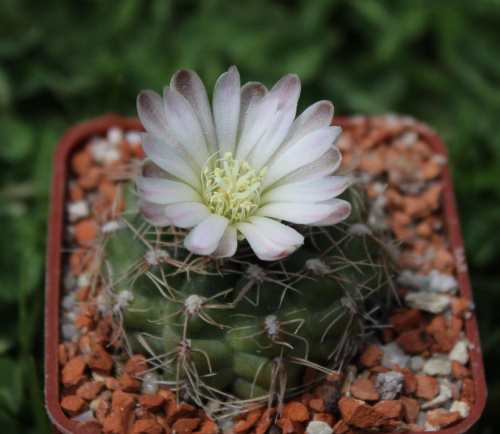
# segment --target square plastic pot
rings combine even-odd
[[[85,122],[72,128],[61,138],[54,155],[48,231],[48,243],[46,266],[45,337],[45,398],[47,411],[55,432],[82,434],[86,433],[66,416],[60,406],[60,372],[58,362],[58,346],[61,341],[59,320],[60,316],[60,302],[62,282],[63,236],[66,219],[65,214],[69,168],[69,160],[72,153],[85,144],[87,140],[95,136],[104,135],[110,127],[118,127],[126,131],[143,129],[139,119],[126,119],[116,115],[108,115],[101,118]],[[445,232],[457,263],[456,277],[459,285],[459,295],[472,301],[472,292],[467,268],[449,167],[445,164],[441,177],[443,187],[442,204],[443,208]],[[443,434],[456,434],[468,432],[479,418],[485,406],[487,392],[480,343],[475,312],[465,322],[465,333],[469,342],[470,368],[475,386],[476,400],[469,416],[453,427],[434,432]],[[414,126],[416,130],[434,150],[437,154],[442,155],[447,161],[447,153],[445,145],[438,135],[425,125],[417,122]],[[362,122],[369,123],[376,122],[376,118],[347,118],[335,118],[333,124],[345,128],[358,125]]]

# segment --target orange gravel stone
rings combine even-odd
[[[451,300],[451,307],[453,315],[460,319],[463,319],[465,314],[468,312],[470,305],[470,301],[464,297],[451,297],[450,302]]]
[[[155,413],[161,409],[166,402],[165,398],[164,398],[157,394],[144,394],[139,396],[138,401],[140,405],[150,412]]]
[[[396,333],[400,334],[400,333],[412,330],[418,328],[422,323],[423,317],[421,311],[418,309],[401,309],[395,314],[390,316],[388,320],[389,324],[392,325]]]
[[[84,150],[76,153],[71,157],[71,168],[74,173],[78,175],[84,175],[89,170],[93,163],[90,153]]]
[[[406,353],[414,355],[422,353],[428,349],[429,345],[425,331],[416,329],[417,330],[411,330],[404,332],[398,337],[396,341],[399,346],[404,349]]]
[[[75,237],[79,245],[86,247],[90,246],[94,241],[97,235],[97,229],[96,225],[92,220],[88,219],[83,219],[75,224]]]
[[[125,372],[119,381],[120,388],[125,392],[133,393],[135,392],[139,392],[141,389],[141,382],[133,377],[129,374]]]
[[[246,433],[252,426],[251,422],[250,422],[246,420],[240,420],[234,425],[233,430],[236,433]]]
[[[143,420],[138,420],[134,423],[133,428],[131,434],[160,434],[164,433],[162,426],[152,419],[141,419]]]
[[[458,340],[462,328],[463,322],[459,319],[453,316],[451,318],[448,322],[443,315],[437,315],[426,328],[428,334],[433,338],[435,342],[431,344],[430,349],[431,353],[447,353],[452,349]]]
[[[77,415],[88,409],[88,403],[82,398],[78,396],[74,395],[70,395],[63,398],[61,402],[61,407],[65,412],[71,416]]]
[[[453,376],[458,380],[462,380],[468,377],[470,373],[468,369],[463,365],[459,362],[455,360],[451,360]]]
[[[402,368],[400,372],[404,375],[403,388],[403,393],[406,395],[414,394],[416,392],[418,383],[415,374],[410,370],[406,368]]]
[[[406,422],[410,424],[415,423],[418,417],[420,409],[420,405],[418,400],[406,397],[401,397],[400,399],[402,403],[403,409],[403,415]]]
[[[118,411],[114,412],[106,417],[103,424],[103,430],[105,434],[122,434],[131,431],[134,421],[134,416],[131,410],[126,408],[122,411]]]
[[[83,375],[86,367],[85,356],[77,356],[72,359],[68,361],[61,371],[63,385],[66,387],[74,386],[80,383],[87,378]]]
[[[440,427],[441,428],[445,428],[461,420],[462,418],[458,412],[442,412],[438,410],[432,410],[427,413],[427,417],[426,419],[429,424]]]
[[[180,419],[188,419],[193,418],[196,414],[196,409],[194,406],[182,403],[180,404],[172,404],[168,406],[167,413],[167,420],[166,418],[167,423],[172,424],[176,421]]]
[[[348,424],[345,420],[342,419],[333,427],[334,431],[335,434],[346,434],[350,432],[351,430],[350,426]]]
[[[64,366],[68,361],[69,357],[68,352],[68,350],[65,344],[63,343],[62,343],[58,345],[58,361],[60,366]]]
[[[101,433],[103,432],[102,428],[102,424],[96,419],[90,419],[90,420],[83,422],[78,423],[79,428],[87,432],[94,433]]]
[[[305,428],[298,422],[291,419],[287,417],[283,417],[278,420],[276,424],[281,429],[283,433],[298,434],[304,434],[305,432]]]
[[[454,269],[455,263],[453,255],[446,249],[443,248],[438,250],[435,257],[434,264],[438,271],[442,272],[442,273],[451,275]]]
[[[91,330],[95,328],[95,323],[93,319],[85,315],[79,315],[75,321],[75,326],[81,330],[81,329],[86,328],[87,330]]]
[[[112,399],[112,410],[124,411],[122,410],[127,409],[133,410],[136,406],[136,402],[132,396],[120,390],[116,390],[113,394]]]
[[[368,345],[359,359],[361,364],[366,367],[370,368],[375,366],[379,364],[382,359],[383,355],[383,351],[379,347],[375,345]]]
[[[375,427],[382,425],[386,422],[386,417],[380,412],[366,404],[361,400],[349,397],[342,397],[339,402],[339,409],[343,417],[349,424],[359,428]]]
[[[102,173],[100,167],[92,166],[82,175],[78,179],[78,183],[83,189],[87,190],[91,190],[96,189],[99,183]]]
[[[470,403],[471,405],[475,403],[475,398],[476,398],[474,381],[469,378],[463,379],[461,395],[461,400]]]
[[[440,385],[439,381],[436,378],[428,376],[416,375],[417,385],[416,396],[422,398],[429,400],[435,397],[439,393]]]
[[[326,423],[330,426],[333,427],[335,420],[334,416],[330,413],[327,413],[321,412],[319,413],[315,413],[313,417],[313,420],[316,421],[321,421]]]
[[[319,413],[323,413],[325,410],[325,406],[322,398],[320,398],[310,399],[308,407],[313,411]]]
[[[88,381],[81,386],[77,389],[76,394],[82,398],[88,400],[92,400],[96,398],[103,389],[105,387],[105,383],[101,381]]]
[[[356,398],[363,400],[379,400],[379,395],[372,381],[365,379],[361,378],[356,380],[351,384],[350,391],[352,395]]]
[[[90,369],[103,375],[110,375],[114,365],[113,360],[110,354],[101,346],[97,345],[90,354],[88,358],[88,364]]]
[[[200,431],[196,431],[197,434],[218,434],[220,433],[220,429],[218,425],[213,421],[209,420],[203,422],[199,430]]]
[[[69,189],[69,197],[70,201],[75,202],[81,201],[84,197],[85,193],[82,187],[76,183],[75,184],[74,182],[70,184]]]
[[[105,419],[110,413],[111,409],[111,405],[106,399],[102,398],[98,398],[98,402],[95,413],[96,417],[96,418],[99,422],[99,423],[103,424]]]
[[[300,422],[304,422],[309,420],[309,414],[308,410],[306,406],[299,402],[291,402],[285,406],[284,412],[284,416],[289,418],[293,421]]]
[[[402,414],[403,408],[403,403],[399,400],[388,400],[386,401],[382,401],[375,404],[374,408],[384,414],[387,418],[391,419],[395,419],[399,420]]]
[[[146,358],[143,354],[139,354],[134,356],[128,360],[125,366],[125,371],[131,375],[137,377],[141,377],[149,368],[147,361],[146,363]]]
[[[200,419],[198,418],[183,418],[179,419],[174,423],[172,427],[173,431],[177,434],[191,434],[200,424]]]

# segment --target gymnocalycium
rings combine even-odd
[[[305,368],[324,374],[340,368],[359,348],[360,338],[374,321],[370,313],[380,300],[380,289],[388,285],[390,257],[380,235],[366,223],[369,210],[347,176],[332,175],[340,165],[341,153],[334,145],[342,130],[332,125],[333,105],[328,101],[317,102],[295,117],[301,82],[295,74],[285,75],[269,92],[262,83],[251,82],[241,86],[238,69],[232,67],[216,82],[211,106],[204,85],[195,71],[179,70],[164,89],[163,97],[151,90],[141,91],[136,105],[145,130],[141,141],[147,156],[130,192],[126,194],[126,209],[117,228],[106,235],[105,264],[107,287],[114,301],[113,314],[129,350],[145,354],[153,370],[162,376],[161,382],[202,406],[212,401],[223,415],[254,402],[281,404],[286,397],[306,390],[312,383],[302,382]]]

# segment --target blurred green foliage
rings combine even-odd
[[[320,99],[332,99],[339,115],[394,113],[406,113],[432,125],[448,144],[480,324],[489,386],[490,404],[481,422],[481,433],[495,433],[495,403],[500,402],[500,330],[496,314],[500,308],[500,230],[500,25],[500,2],[496,0],[362,0],[233,0],[149,0],[2,0],[0,4],[0,266],[0,422],[3,432],[41,433],[48,432],[42,397],[43,377],[43,268],[52,152],[60,135],[75,122],[111,112],[134,116],[136,94],[143,88],[161,89],[179,67],[196,69],[210,89],[218,76],[232,64],[239,66],[243,81],[258,80],[270,86],[285,73],[298,72],[303,82],[300,110]]]

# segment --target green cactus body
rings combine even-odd
[[[258,261],[243,245],[234,258],[216,261],[210,258],[191,255],[182,247],[183,234],[180,229],[170,228],[157,229],[143,224],[140,214],[130,211],[123,214],[128,223],[110,235],[105,248],[107,274],[113,296],[118,301],[125,290],[133,294],[127,303],[117,304],[114,309],[131,350],[149,354],[151,364],[161,369],[166,383],[188,391],[199,402],[203,396],[210,399],[220,393],[229,392],[244,400],[268,397],[278,392],[300,390],[302,373],[305,366],[331,368],[338,367],[349,354],[350,337],[362,334],[366,317],[364,306],[366,297],[385,285],[387,271],[380,254],[383,246],[370,234],[357,234],[349,230],[349,222],[332,229],[304,227],[300,229],[306,237],[305,245],[288,258],[270,263]],[[359,214],[351,218],[359,221]]]

